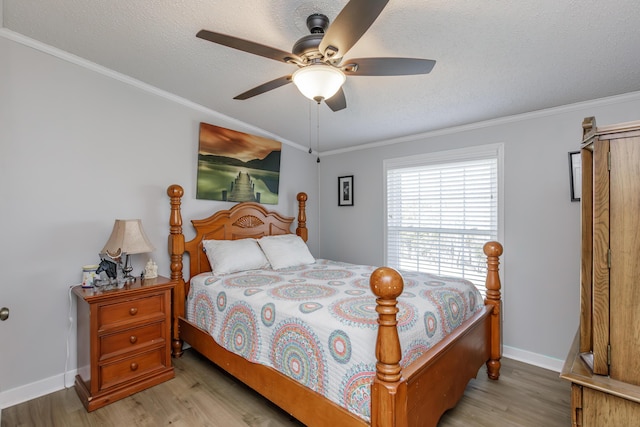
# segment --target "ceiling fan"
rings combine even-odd
[[[343,61],[344,55],[351,49],[378,17],[387,4],[389,0],[350,0],[330,25],[327,16],[319,13],[310,15],[307,19],[307,26],[312,34],[303,37],[294,44],[291,53],[257,43],[232,36],[205,30],[199,31],[196,36],[209,41],[253,54],[295,65],[300,68],[293,73],[267,82],[238,95],[233,99],[244,100],[293,82],[305,96],[319,103],[324,100],[331,110],[338,111],[346,108],[346,100],[342,85],[348,76],[391,76],[425,74],[429,73],[435,65],[435,61],[426,59],[387,57],[348,59]]]

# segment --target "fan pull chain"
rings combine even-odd
[[[318,155],[317,159],[317,163],[320,163],[319,153],[320,135],[319,117],[320,107],[320,101],[317,102],[317,106],[316,115],[317,115],[316,120],[316,133],[317,139],[316,137],[317,143],[317,151]]]
[[[312,154],[312,150],[311,146],[312,142],[312,136],[311,113],[312,104],[310,101],[308,104],[309,108],[308,109],[309,129],[309,149],[308,153],[311,154]]]

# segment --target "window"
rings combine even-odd
[[[401,270],[418,271],[447,276],[463,277],[471,281],[484,293],[486,270],[486,258],[482,247],[488,240],[497,240],[502,234],[499,229],[502,208],[501,197],[502,144],[486,146],[388,160],[384,162],[386,185],[386,264]]]

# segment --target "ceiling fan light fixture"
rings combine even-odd
[[[318,101],[324,99],[329,99],[337,93],[346,80],[345,74],[339,69],[328,65],[317,64],[304,67],[297,70],[293,73],[292,80],[300,92],[307,98]]]

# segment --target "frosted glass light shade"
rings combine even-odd
[[[322,99],[330,99],[341,87],[346,79],[345,74],[340,70],[334,67],[327,65],[310,65],[299,69],[294,72],[292,78],[294,83],[303,95],[310,99],[318,101]]]

